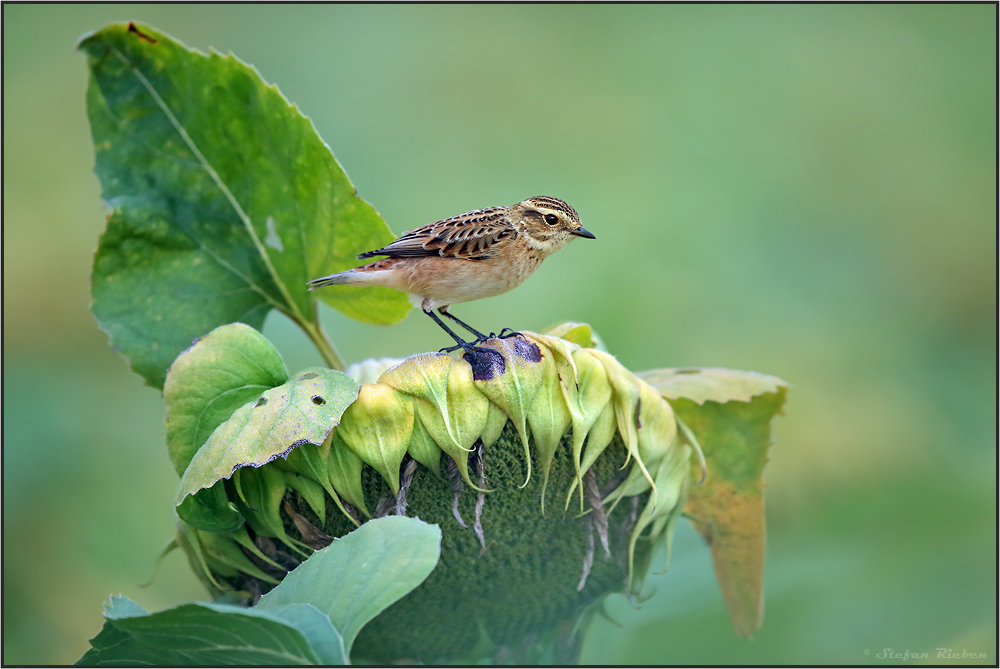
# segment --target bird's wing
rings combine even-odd
[[[383,256],[394,258],[434,256],[473,260],[482,260],[491,257],[513,239],[516,231],[507,218],[505,208],[495,207],[470,212],[423,226],[405,233],[392,243],[380,249],[360,254],[359,259]]]

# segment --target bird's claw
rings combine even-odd
[[[467,354],[485,353],[497,356],[502,360],[503,356],[497,351],[493,349],[480,346],[479,345],[492,339],[506,339],[521,335],[521,333],[508,328],[503,328],[500,333],[490,332],[488,336],[481,333],[472,343],[455,338],[461,343],[439,349],[439,353],[451,353],[461,349]]]
[[[492,331],[487,335],[480,335],[473,343],[473,345],[477,345],[492,339],[505,339],[520,335],[521,333],[513,330],[510,328],[503,328],[500,333],[492,332]],[[451,349],[455,350],[456,346]]]
[[[457,344],[452,346],[439,349],[439,353],[450,353],[461,349],[466,353],[485,353],[496,356],[503,357],[499,352],[493,349],[475,345],[489,339],[488,337],[473,343]]]

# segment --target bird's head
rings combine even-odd
[[[594,239],[596,236],[582,226],[577,212],[567,203],[556,198],[545,196],[536,196],[527,199],[511,207],[511,216],[515,223],[527,237],[531,245],[547,255],[563,247],[576,236]]]

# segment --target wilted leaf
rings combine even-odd
[[[638,374],[668,398],[679,418],[694,433],[705,455],[707,470],[704,483],[690,486],[684,510],[694,526],[710,545],[716,576],[737,635],[750,636],[759,628],[763,618],[763,576],[765,553],[764,493],[761,480],[770,442],[771,419],[782,410],[788,383],[775,377],[749,372],[718,369],[703,370],[655,370]],[[695,481],[701,479],[701,470],[692,473]]]
[[[263,392],[258,398],[237,409],[229,420],[219,426],[192,459],[180,482],[176,503],[181,504],[187,496],[214,485],[218,480],[231,477],[236,469],[246,466],[259,467],[276,458],[287,454],[294,448],[305,443],[322,444],[330,432],[339,422],[344,411],[357,397],[358,385],[344,373],[323,368],[313,368],[302,371],[285,384]]]
[[[744,371],[721,368],[666,368],[635,373],[641,378],[657,388],[664,397],[669,400],[680,398],[687,399],[703,405],[706,401],[720,402],[737,401],[748,402],[754,397],[767,393],[775,393],[782,389],[790,387],[788,383],[777,377],[752,371]]]
[[[115,345],[150,386],[162,386],[167,367],[194,339],[223,324],[239,321],[259,329],[270,309],[280,310],[308,330],[318,330],[318,320],[305,283],[310,279],[355,266],[357,253],[380,247],[395,238],[372,207],[357,196],[352,185],[309,120],[251,67],[232,56],[204,55],[151,28],[129,24],[112,24],[84,38],[79,47],[87,54],[90,73],[87,101],[103,198],[113,208],[94,260],[92,287],[94,314]],[[369,322],[391,323],[402,319],[410,309],[403,293],[389,289],[351,287],[319,291],[320,298],[352,317]]]

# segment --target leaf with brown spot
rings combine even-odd
[[[176,503],[181,504],[186,498],[214,485],[218,480],[230,478],[236,470],[245,467],[260,467],[278,457],[286,457],[294,448],[309,443],[318,445],[323,443],[334,427],[338,425],[345,410],[357,398],[358,386],[350,377],[338,371],[322,368],[310,368],[296,375],[286,383],[263,392],[258,399],[251,400],[235,411],[227,421],[219,425],[191,460],[179,484]]]

